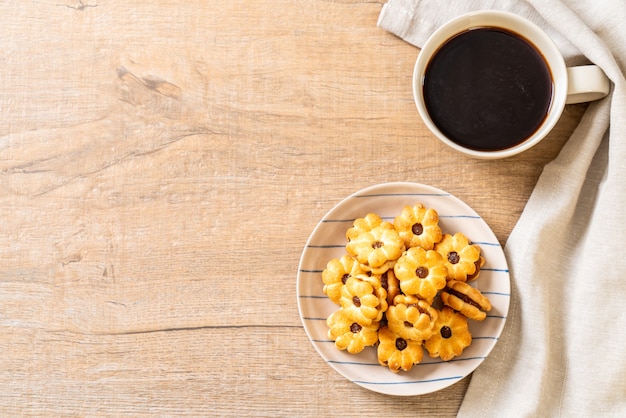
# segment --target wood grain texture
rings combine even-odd
[[[306,240],[320,218],[342,198],[366,186],[389,181],[416,181],[444,189],[464,200],[485,218],[503,244],[512,230],[544,165],[554,157],[583,114],[583,106],[569,106],[552,135],[531,151],[504,161],[472,161],[445,148],[422,126],[411,97],[411,73],[418,50],[375,26],[383,1],[261,0],[165,1],[45,0],[34,3],[11,1],[0,4],[4,24],[0,28],[0,290],[0,411],[1,415],[94,416],[188,415],[327,416],[337,415],[388,416],[455,416],[470,378],[435,394],[409,398],[394,398],[369,392],[345,380],[323,362],[307,339],[298,315],[295,285],[298,261]]]

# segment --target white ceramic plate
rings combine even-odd
[[[364,189],[348,197],[331,209],[315,228],[306,244],[300,262],[297,281],[298,307],[305,330],[314,347],[328,364],[347,379],[367,389],[384,394],[407,396],[425,394],[445,388],[459,381],[476,369],[490,353],[502,332],[508,311],[510,298],[510,282],[508,266],[502,248],[494,234],[481,217],[466,204],[452,195],[436,188],[416,183],[399,182],[378,185]],[[413,205],[418,202],[436,209],[440,218],[440,225],[444,233],[462,232],[475,244],[479,245],[486,260],[479,277],[473,284],[489,297],[493,307],[484,321],[468,321],[473,339],[472,343],[461,356],[447,362],[430,358],[425,350],[423,361],[408,372],[393,373],[389,369],[378,364],[375,347],[369,347],[357,355],[338,350],[327,336],[326,317],[339,308],[324,295],[321,274],[329,260],[345,255],[345,233],[355,218],[364,216],[370,212],[377,213],[384,220],[391,221],[400,214],[405,205]]]

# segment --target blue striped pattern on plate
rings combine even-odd
[[[300,262],[297,280],[298,305],[304,328],[315,349],[328,364],[347,379],[370,390],[386,394],[406,396],[425,394],[445,388],[464,378],[479,366],[492,350],[502,332],[508,311],[510,298],[510,281],[508,267],[502,248],[490,228],[476,212],[463,202],[452,195],[436,188],[416,183],[399,182],[376,185],[360,191],[346,198],[329,211],[313,231],[306,244]],[[440,217],[440,226],[445,233],[462,232],[475,244],[480,246],[486,261],[475,284],[491,300],[492,308],[484,322],[469,321],[473,342],[461,356],[448,362],[430,358],[425,351],[423,363],[417,365],[409,372],[394,373],[378,364],[375,348],[369,347],[357,355],[338,350],[327,336],[326,318],[338,308],[324,295],[321,273],[330,259],[341,257],[345,252],[345,233],[355,219],[373,211],[386,220],[391,221],[401,213],[403,207],[419,202],[436,209]]]

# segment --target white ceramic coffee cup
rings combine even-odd
[[[566,68],[562,54],[552,40],[543,30],[533,23],[517,15],[506,12],[489,10],[470,13],[458,17],[445,24],[432,34],[420,50],[414,69],[413,80],[413,95],[419,113],[429,130],[444,143],[456,150],[472,157],[486,159],[493,159],[509,157],[531,148],[538,143],[548,134],[558,121],[566,104],[587,102],[603,98],[609,93],[610,83],[603,71],[595,65],[590,65]],[[456,35],[473,28],[482,27],[501,28],[517,34],[531,42],[544,58],[551,73],[553,84],[552,100],[546,118],[534,134],[517,145],[505,149],[486,151],[467,148],[453,141],[440,131],[430,117],[426,107],[423,91],[424,78],[428,64],[443,44]]]

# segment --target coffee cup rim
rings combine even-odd
[[[495,10],[483,10],[464,14],[450,20],[435,31],[426,41],[420,51],[415,63],[412,80],[413,96],[419,113],[429,130],[441,141],[453,149],[472,157],[482,159],[496,159],[509,157],[527,150],[539,143],[555,126],[563,111],[567,97],[567,70],[561,53],[556,45],[545,31],[529,20],[511,12]],[[476,27],[496,27],[512,31],[532,42],[544,57],[552,76],[553,84],[552,101],[545,121],[533,135],[521,143],[509,148],[498,150],[482,151],[464,147],[446,137],[438,128],[431,119],[426,109],[422,91],[425,69],[430,59],[447,40],[464,31]],[[515,22],[529,29],[533,33],[532,39],[528,39],[528,32],[522,33],[516,28],[509,27],[511,22]],[[480,22],[499,19],[505,20],[502,24]],[[542,45],[536,44],[539,37]]]

